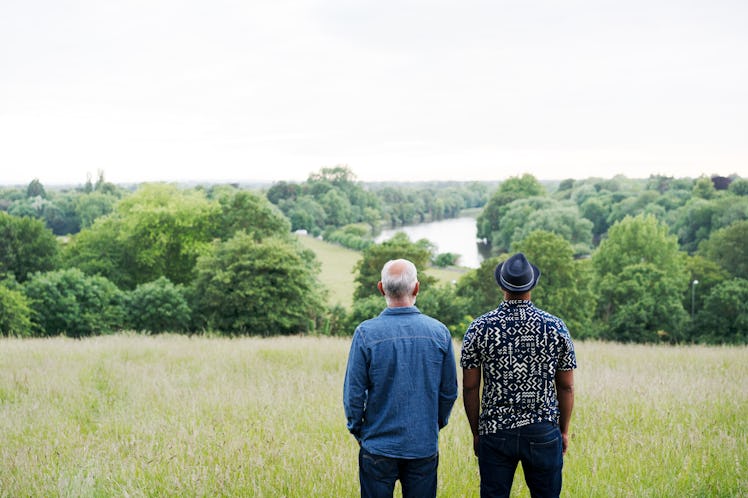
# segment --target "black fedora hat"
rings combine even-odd
[[[535,287],[540,276],[540,270],[529,262],[523,253],[517,253],[503,262],[498,264],[495,270],[495,278],[500,288],[510,292],[519,293],[529,291]]]

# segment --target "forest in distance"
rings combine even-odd
[[[153,183],[124,186],[106,182],[103,173],[81,185],[64,187],[45,186],[38,178],[26,185],[0,188],[0,334],[16,336],[89,336],[125,330],[229,335],[350,334],[357,322],[380,313],[382,303],[375,286],[383,262],[404,256],[423,269],[454,265],[458,255],[437,252],[428,240],[410,240],[403,234],[377,244],[373,236],[381,228],[453,218],[468,210],[477,213],[477,234],[489,246],[491,255],[476,269],[466,269],[455,282],[438,282],[425,271],[418,306],[424,312],[441,319],[458,338],[472,319],[496,306],[499,296],[492,269],[512,252],[523,251],[543,272],[543,280],[533,293],[535,304],[565,319],[576,338],[649,343],[748,343],[748,180],[739,176],[682,178],[653,175],[646,179],[620,177],[546,182],[526,174],[499,182],[361,183],[346,165],[313,172],[305,182],[284,182],[252,187],[236,184],[188,185]],[[353,305],[341,306],[319,282],[319,259],[293,235],[301,231],[361,253],[351,276],[355,283]]]

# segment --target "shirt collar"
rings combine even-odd
[[[419,309],[415,306],[409,306],[405,307],[388,307],[383,310],[381,314],[393,315],[406,314],[417,313],[421,313]]]

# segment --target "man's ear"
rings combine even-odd
[[[380,293],[381,293],[384,297],[385,293],[383,289],[383,285],[381,281],[379,281],[377,285],[377,287]]]
[[[414,287],[413,294],[411,295],[415,296],[418,294],[420,287],[420,282],[417,281]]]

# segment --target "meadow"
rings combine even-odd
[[[130,496],[352,497],[357,495],[357,445],[346,430],[340,395],[350,339],[314,337],[228,338],[168,335],[148,336],[125,333],[78,340],[63,338],[0,340],[0,496],[73,496],[77,497]],[[564,467],[564,495],[572,497],[748,497],[748,347],[674,347],[582,342],[577,344],[576,404],[572,421],[572,436]],[[460,398],[440,439],[439,495],[446,497],[478,497],[478,471]],[[528,496],[519,470],[512,496]]]
[[[339,304],[348,309],[353,305],[352,297],[355,289],[355,274],[354,267],[363,254],[359,252],[306,235],[299,235],[298,239],[303,246],[313,251],[320,262],[321,268],[319,277],[321,282],[329,291],[328,300],[331,305]],[[432,267],[425,269],[419,269],[419,274],[424,273],[436,278],[439,283],[451,282],[460,278],[468,269],[457,267],[440,268],[436,267]]]

